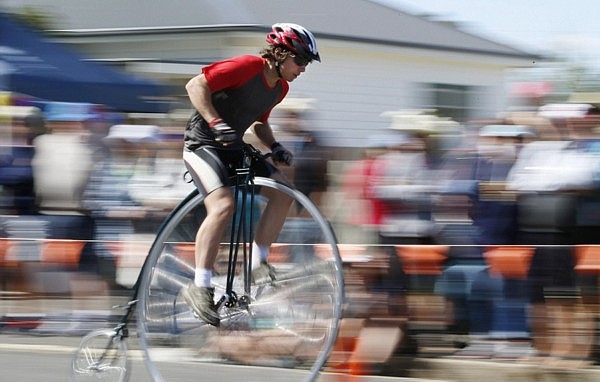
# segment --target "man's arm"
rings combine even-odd
[[[206,121],[209,122],[219,118],[219,116],[212,103],[211,95],[211,91],[205,78],[204,74],[199,74],[188,81],[186,88],[190,101],[195,108]]]
[[[263,122],[258,122],[253,125],[255,135],[259,138],[259,139],[266,147],[271,148],[274,143],[276,142],[273,133],[272,129],[268,121]]]
[[[293,155],[290,151],[286,149],[279,143],[275,140],[272,129],[269,123],[265,121],[266,122],[260,123],[256,123],[254,126],[254,130],[255,134],[265,145],[271,149],[273,161],[276,163],[282,163],[288,166],[291,166],[293,162]]]
[[[192,78],[185,86],[192,104],[209,125],[213,132],[216,141],[224,146],[227,146],[236,140],[237,136],[236,132],[220,118],[212,102],[211,91],[203,73]]]

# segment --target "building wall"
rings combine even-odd
[[[440,51],[362,42],[320,39],[318,43],[323,62],[311,64],[303,75],[291,85],[290,97],[307,97],[317,99],[316,110],[310,125],[316,129],[341,132],[347,144],[359,144],[370,131],[387,128],[389,122],[380,116],[385,111],[413,108],[436,107],[428,88],[433,84],[457,85],[470,88],[467,118],[492,117],[505,109],[505,73],[507,68],[527,65],[524,59],[447,51]],[[184,106],[188,107],[183,86],[188,79],[200,71],[202,65],[237,54],[257,54],[264,45],[264,35],[253,32],[195,31],[175,32],[162,31],[153,33],[77,35],[61,36],[61,40],[74,45],[93,59],[120,61],[130,71],[171,83]]]

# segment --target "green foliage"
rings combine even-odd
[[[54,24],[52,15],[48,12],[42,9],[36,7],[28,6],[24,6],[13,11],[14,16],[19,20],[30,27],[41,32],[47,31],[53,28],[53,24]]]

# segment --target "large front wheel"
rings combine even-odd
[[[245,208],[238,204],[236,218],[243,220],[246,227],[256,227],[270,198],[290,198],[293,202],[278,238],[270,248],[269,263],[275,268],[275,280],[258,284],[244,281],[244,254],[249,245],[239,246],[233,292],[220,307],[221,325],[218,329],[196,318],[179,295],[180,290],[193,280],[195,263],[194,258],[195,235],[205,216],[202,194],[192,195],[173,211],[160,230],[144,267],[138,297],[138,332],[146,357],[148,367],[155,380],[164,381],[202,377],[224,381],[233,380],[314,380],[327,359],[337,334],[343,297],[343,274],[335,237],[328,222],[306,196],[297,191],[266,178],[256,178],[254,184],[255,198],[246,197]],[[230,226],[222,241],[213,279],[216,301],[220,300],[225,293],[231,235]],[[238,238],[248,243],[252,236],[242,235]],[[239,365],[249,366],[240,369]]]

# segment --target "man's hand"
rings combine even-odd
[[[279,143],[275,141],[275,143],[271,145],[272,154],[273,162],[286,164],[287,166],[291,166],[293,162],[293,154]]]
[[[225,146],[229,145],[235,141],[237,137],[236,131],[222,120],[220,118],[215,120],[211,121],[209,125],[212,129],[215,137],[215,141],[220,143]]]

